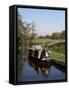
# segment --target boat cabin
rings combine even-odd
[[[50,55],[47,51],[47,49],[43,54],[43,51],[39,49],[28,48],[30,49],[28,49],[29,53],[28,51],[28,57],[32,58],[30,57],[41,60],[42,61],[49,61],[50,59]]]

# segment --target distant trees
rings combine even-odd
[[[40,39],[45,38],[44,36],[39,36]]]
[[[65,31],[62,31],[61,35],[61,39],[65,39]]]
[[[51,35],[51,39],[65,39],[65,31],[61,31],[63,32],[56,32]]]
[[[45,38],[48,39],[50,38],[50,35],[46,35]]]
[[[51,39],[60,39],[61,37],[61,33],[60,32],[56,32],[51,35]]]
[[[39,36],[39,38],[52,39],[65,39],[65,31],[61,31],[63,32],[55,32],[50,35],[47,34],[46,36]]]

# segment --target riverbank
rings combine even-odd
[[[65,55],[63,53],[52,51],[54,50],[47,50],[52,53],[50,54],[51,58],[57,61],[59,61],[63,63],[65,63]]]
[[[56,66],[56,64],[62,67],[65,67],[65,63],[55,59],[51,59],[52,63],[54,63]]]
[[[62,67],[65,67],[65,55],[59,52],[55,52],[51,50],[48,51],[51,52],[50,56],[53,63],[58,65]]]

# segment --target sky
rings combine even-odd
[[[42,9],[38,9],[24,8],[18,8],[18,11],[23,18],[23,22],[24,21],[28,23],[30,23],[34,22],[36,27],[36,32],[39,36],[42,35],[44,36],[48,34],[49,35],[50,35],[54,32],[60,32],[64,30],[65,30],[65,11],[58,10],[54,10],[44,9],[46,10]]]

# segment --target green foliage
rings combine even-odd
[[[61,33],[56,32],[52,34],[51,37],[53,39],[60,39]]]
[[[63,32],[56,32],[52,33],[52,35],[48,38],[55,39],[65,39],[65,31],[61,31]]]
[[[45,39],[43,38],[48,39],[55,39],[53,40],[58,39],[65,39],[65,31],[61,31],[63,32],[54,32],[50,35],[43,36],[39,36],[40,39]]]
[[[46,39],[42,38],[44,39],[40,38],[38,38],[34,40],[34,45],[43,45],[44,44],[46,48],[50,51],[51,51],[51,54],[50,55],[52,56],[50,57],[60,61],[65,62],[65,40],[61,39],[54,40],[52,39]]]
[[[33,42],[34,45],[40,45],[45,43],[46,41],[46,39],[38,38],[36,38]]]
[[[61,52],[59,53],[65,54],[65,43],[66,42],[62,43],[59,45],[52,46],[51,49],[52,50],[56,52]]]
[[[65,55],[59,52],[54,51],[52,50],[48,50],[52,53],[50,55],[52,59],[54,59],[58,61],[64,62],[65,64]]]
[[[65,31],[62,31],[61,35],[61,39],[65,39]]]
[[[17,23],[18,29],[17,27],[18,31],[17,29],[18,33],[17,34],[18,48],[18,54],[23,55],[23,56],[27,55],[28,46],[29,47],[33,46],[32,45],[32,42],[36,36],[35,29],[36,31],[35,27],[35,23],[28,23],[24,22],[22,17],[18,12]]]
[[[50,35],[46,35],[45,38],[48,39],[50,38]]]
[[[39,36],[39,39],[44,39],[46,37],[42,36]]]

